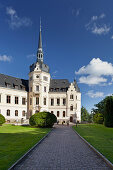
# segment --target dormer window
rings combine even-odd
[[[71,93],[70,98],[70,99],[74,99],[73,95]]]
[[[14,88],[17,89],[18,89],[18,85],[14,85]]]

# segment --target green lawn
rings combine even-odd
[[[78,125],[77,129],[75,126],[73,128],[84,138],[99,151],[109,160],[113,163],[113,128],[108,128],[102,125],[92,124],[80,124],[82,125]]]
[[[3,124],[5,125],[1,126],[0,127],[0,170],[4,170],[7,169],[18,159],[27,151],[35,144],[52,129],[46,128],[34,128],[28,127],[16,126]]]

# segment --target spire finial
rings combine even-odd
[[[41,31],[41,16],[40,18],[40,33]]]

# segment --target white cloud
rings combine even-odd
[[[32,53],[34,54],[29,54],[28,53],[27,58],[31,58],[36,57],[36,54]]]
[[[107,79],[102,77],[95,76],[91,75],[87,76],[81,76],[79,79],[79,83],[82,83],[90,85],[98,85],[98,84],[107,82]]]
[[[21,27],[22,26],[28,26],[32,25],[32,21],[28,18],[26,17],[22,17],[22,18],[18,16],[16,11],[11,7],[7,7],[6,9],[6,13],[10,16],[10,20],[8,20],[8,22],[10,26],[12,29]]]
[[[12,57],[10,56],[4,55],[0,55],[0,61],[9,62],[11,61]]]
[[[82,83],[90,85],[95,85],[99,84],[102,85],[106,85],[108,84],[104,84],[108,82],[107,76],[111,76],[111,79],[113,79],[113,67],[112,63],[108,63],[107,61],[102,61],[101,59],[97,58],[93,58],[87,66],[84,66],[80,68],[77,72],[75,70],[75,74],[78,75],[85,75],[87,76],[82,76],[79,78],[79,82]],[[108,85],[111,85],[111,82],[109,82]],[[107,77],[104,77],[105,76]]]
[[[86,30],[88,30],[92,32],[94,34],[99,35],[103,35],[101,34],[105,35],[108,34],[111,29],[111,26],[107,24],[100,22],[102,19],[106,17],[107,16],[103,13],[99,16],[92,16],[91,19],[88,24],[85,25]]]
[[[104,35],[108,33],[110,31],[111,27],[106,25],[106,24],[99,26],[98,26],[94,23],[93,27],[91,28],[91,32],[95,34],[101,35],[104,34]]]
[[[91,91],[87,91],[89,92],[85,94],[92,98],[95,98],[104,97],[104,93],[102,92],[94,92],[93,90],[89,90]]]

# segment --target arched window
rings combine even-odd
[[[7,116],[10,116],[10,110],[8,108],[7,112]]]
[[[15,110],[15,116],[18,116],[18,110]]]
[[[63,117],[65,117],[65,111],[63,111]]]
[[[59,117],[59,111],[57,111],[57,117]]]
[[[73,106],[71,104],[70,109],[70,111],[73,111]]]
[[[22,114],[22,116],[25,116],[25,111],[23,109]]]

